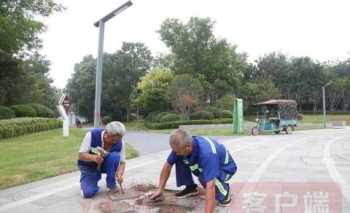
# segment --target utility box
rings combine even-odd
[[[233,109],[233,133],[235,134],[239,134],[243,133],[243,100],[238,98],[236,100],[235,98]]]

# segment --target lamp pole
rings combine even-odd
[[[325,88],[333,83],[331,82],[333,81],[330,81],[322,87],[322,91],[323,107],[323,127],[326,128],[326,121],[327,123],[326,118],[326,101]]]
[[[98,21],[94,23],[94,27],[99,27],[99,35],[98,48],[98,52],[96,70],[96,75],[95,96],[95,101],[94,120],[94,127],[96,128],[100,126],[101,106],[102,81],[103,58],[104,33],[105,23],[115,16],[117,15],[132,5],[132,1],[128,1],[122,5],[108,14]]]

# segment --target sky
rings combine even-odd
[[[144,42],[154,55],[170,52],[162,42],[158,33],[161,23],[167,18],[176,18],[186,22],[191,16],[208,17],[216,22],[214,30],[215,36],[226,39],[231,43],[238,46],[238,51],[247,53],[251,62],[270,52],[278,51],[291,56],[309,56],[321,62],[339,60],[350,58],[350,29],[349,25],[350,15],[349,11],[350,1],[346,0],[132,0],[133,5],[106,23],[105,34],[104,51],[112,53],[119,49],[123,41],[134,42]],[[43,40],[43,47],[41,51],[51,62],[50,76],[54,81],[53,85],[63,89],[74,70],[74,65],[80,62],[85,55],[97,55],[98,41],[98,29],[92,24],[125,2],[127,0],[55,0],[68,8],[63,12],[57,13],[44,20],[48,30],[40,36]]]

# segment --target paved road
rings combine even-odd
[[[169,144],[169,134],[158,133],[154,133],[141,131],[131,131],[126,134],[124,140],[131,145],[138,151],[140,157],[146,155],[170,149]],[[219,141],[224,140],[225,140],[230,137],[227,137],[213,136],[213,138],[219,140]]]
[[[169,136],[168,134],[154,133],[145,132],[139,131],[129,131],[125,136],[124,141],[128,143],[134,147],[137,151],[139,155],[139,156],[143,156],[149,154],[169,149],[169,145],[168,140]]]
[[[237,174],[232,178],[230,182],[234,192],[234,202],[232,208],[217,208],[217,212],[250,212],[246,209],[253,208],[264,211],[259,212],[305,212],[300,206],[305,207],[308,200],[308,207],[312,201],[315,207],[309,209],[309,213],[328,212],[321,209],[329,208],[329,212],[350,212],[350,129],[329,129],[326,130],[301,131],[291,135],[278,135],[232,138],[225,138],[224,144],[229,148],[239,167]],[[101,191],[96,198],[87,200],[81,199],[78,184],[79,175],[77,172],[5,190],[0,191],[0,212],[101,212],[101,206],[106,200],[106,190],[101,180]],[[128,168],[126,174],[126,186],[137,183],[157,183],[160,169],[169,150],[166,150],[137,158],[128,161]],[[169,180],[168,188],[175,188],[175,180],[173,174]],[[194,204],[200,213],[203,206],[203,200]],[[284,204],[280,199],[278,211],[275,209],[277,204],[276,200],[284,195]],[[147,139],[152,140],[151,135],[141,135]],[[114,206],[113,212],[117,212],[121,209]],[[265,195],[268,199],[266,206],[263,200]],[[251,195],[258,196],[246,200]],[[113,202],[108,204],[113,207]],[[294,209],[299,206],[298,210]]]

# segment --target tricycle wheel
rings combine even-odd
[[[258,127],[253,127],[251,130],[251,135],[255,136],[259,134],[259,132],[257,128]]]
[[[294,127],[290,125],[286,128],[286,134],[292,134],[293,130],[294,132]]]

